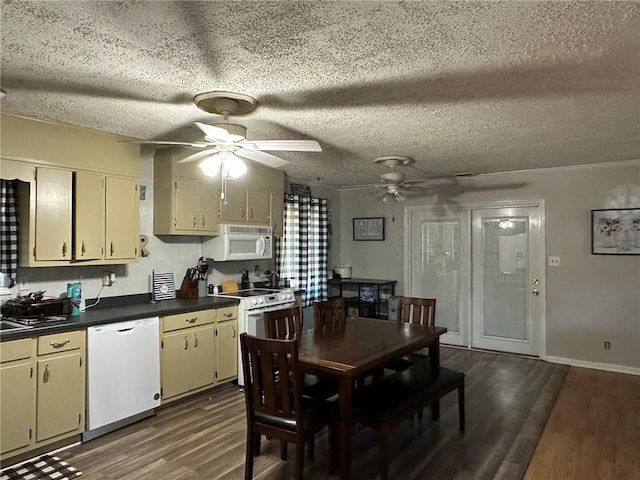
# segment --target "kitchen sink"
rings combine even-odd
[[[12,322],[7,320],[0,320],[0,331],[19,329],[26,329],[31,328],[30,326]]]

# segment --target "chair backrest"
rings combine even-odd
[[[302,427],[301,394],[301,378],[298,368],[298,349],[297,340],[285,340],[260,338],[241,333],[240,340],[245,387],[245,396],[248,419],[251,422],[264,420],[282,424],[282,420],[295,423],[291,425],[294,430],[297,426]]]
[[[314,327],[316,329],[329,328],[344,325],[347,319],[345,302],[343,297],[338,297],[323,301],[313,303]]]
[[[302,314],[300,307],[295,306],[293,307],[265,312],[263,315],[264,320],[265,334],[266,338],[292,340],[301,334],[303,325]]]
[[[400,296],[397,297],[398,303],[398,315],[397,320],[401,322],[422,325],[434,326],[435,322],[436,298],[424,298]]]

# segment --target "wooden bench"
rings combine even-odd
[[[441,397],[457,389],[458,393],[459,425],[460,430],[464,430],[465,424],[464,391],[464,373],[441,367],[437,376],[433,377],[429,361],[420,361],[403,371],[390,375],[355,392],[353,398],[353,417],[355,421],[378,430],[380,445],[380,476],[382,480],[387,480],[389,467],[387,439],[390,428],[413,415],[422,411],[426,407],[433,404],[433,417],[435,421],[440,414],[436,404]]]

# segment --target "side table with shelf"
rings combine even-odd
[[[389,298],[395,295],[396,280],[350,278],[334,279],[328,280],[329,292],[330,297],[340,296],[345,298],[345,302],[348,308],[357,308],[359,316],[363,317],[388,319],[388,306]]]

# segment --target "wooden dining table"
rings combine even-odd
[[[432,371],[437,374],[439,366],[439,337],[448,330],[443,327],[413,325],[401,322],[366,318],[349,318],[343,326],[332,329],[308,331],[299,336],[299,365],[303,372],[336,379],[339,386],[338,408],[339,412],[339,479],[349,479],[351,474],[351,428],[352,420],[351,405],[354,380],[375,373],[391,360],[425,347],[429,350]]]

